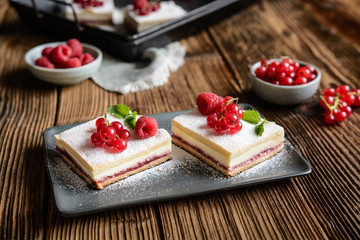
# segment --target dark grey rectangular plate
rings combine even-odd
[[[286,139],[285,146],[280,153],[266,161],[234,177],[228,178],[187,152],[173,145],[173,159],[147,170],[110,185],[101,190],[95,189],[89,185],[67,166],[55,151],[55,142],[54,135],[78,125],[79,124],[56,126],[48,129],[44,132],[45,154],[46,165],[53,190],[57,208],[62,216],[77,216],[111,209],[133,205],[197,195],[223,190],[248,186],[278,180],[304,175],[312,172],[309,164]],[[176,116],[189,111],[179,111],[150,115],[158,120],[159,127],[171,131],[171,120]],[[247,104],[239,104],[245,110],[254,108]]]

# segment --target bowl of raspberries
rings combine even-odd
[[[80,82],[88,78],[100,68],[103,56],[101,50],[96,47],[85,43],[81,43],[76,37],[63,42],[58,42],[43,44],[29,50],[25,55],[25,61],[31,73],[36,77],[41,80],[55,84],[62,85],[72,85]]]
[[[321,79],[321,71],[315,66],[309,63],[289,58],[284,58],[280,59],[274,59],[270,60],[264,59],[253,64],[250,69],[253,91],[262,99],[271,103],[279,105],[292,105],[301,103],[310,98],[315,94],[319,86]]]

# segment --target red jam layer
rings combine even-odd
[[[153,157],[147,158],[143,161],[136,164],[119,172],[109,176],[104,177],[99,180],[95,180],[90,177],[72,157],[65,149],[60,149],[60,148],[56,146],[56,150],[62,154],[74,164],[76,168],[80,170],[85,176],[91,179],[95,182],[100,184],[107,181],[120,175],[122,175],[140,168],[150,163],[166,156],[171,156],[171,152],[167,152],[161,155],[157,155]]]
[[[283,146],[283,142],[282,142],[275,146],[267,149],[255,155],[249,159],[245,161],[244,161],[237,165],[232,167],[228,167],[222,164],[211,156],[209,155],[201,149],[189,143],[183,139],[177,136],[173,135],[172,134],[172,138],[174,138],[181,142],[183,144],[191,148],[213,162],[218,166],[229,172],[232,172],[239,168],[243,167],[255,161],[260,158],[265,156],[271,153],[277,149]]]

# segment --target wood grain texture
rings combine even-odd
[[[267,110],[269,105],[250,96],[248,100],[264,112],[268,118],[274,120],[285,127],[287,136],[294,145],[310,162],[313,167],[313,173],[303,178],[298,178],[294,181],[301,191],[318,221],[322,226],[329,238],[350,236],[355,239],[359,237],[359,170],[360,139],[358,131],[354,131],[360,124],[358,110],[349,118],[347,122],[335,127],[327,127],[323,123],[318,95],[305,104],[295,108],[273,107],[272,111]],[[239,14],[230,19],[231,25],[226,21],[214,26],[210,31],[215,41],[226,55],[224,55],[238,78],[246,78],[244,68],[262,57],[269,58],[285,55],[311,62],[320,67],[324,74],[320,90],[332,84],[347,84],[354,88],[358,87],[358,77],[360,73],[358,68],[359,60],[359,53],[356,48],[347,41],[327,29],[312,16],[297,5],[295,1],[273,1],[264,3],[264,11],[258,12],[254,8],[252,14]],[[239,26],[237,32],[231,31],[224,31],[231,34],[216,34],[216,32],[235,24]],[[262,39],[252,36],[253,32],[261,36],[266,36],[266,44],[262,44]],[[253,47],[251,51],[247,49],[251,43]],[[250,26],[244,22],[253,22]],[[249,83],[244,87],[251,88]],[[228,44],[233,39],[233,44]]]
[[[0,24],[1,28],[0,41],[0,160],[0,239],[42,239],[45,231],[43,218],[46,213],[44,209],[47,203],[45,168],[43,158],[43,143],[42,134],[45,129],[53,125],[55,121],[57,91],[55,87],[42,83],[36,79],[27,71],[23,58],[25,51],[38,44],[39,38],[26,32],[19,24],[16,13],[7,7],[8,1],[0,1]],[[13,29],[18,28],[18,32]]]
[[[359,203],[360,110],[356,109],[346,121],[335,126],[324,126],[322,111],[319,102],[320,91],[326,87],[344,84],[359,88],[360,43],[360,7],[359,0],[328,0],[324,1],[292,0],[264,0],[261,4],[250,7],[192,36],[181,40],[187,51],[185,64],[171,76],[168,83],[160,87],[124,95],[105,91],[88,79],[75,86],[59,87],[44,83],[34,78],[26,68],[23,58],[26,51],[36,45],[57,40],[48,35],[36,33],[21,26],[18,15],[9,5],[8,0],[0,0],[0,213],[0,239],[330,239],[359,239],[360,226]],[[284,126],[287,138],[310,163],[314,171],[310,175],[283,181],[177,200],[148,204],[79,217],[65,218],[58,214],[45,171],[42,134],[45,129],[52,126],[86,121],[104,114],[108,105],[123,103],[143,114],[148,114],[190,109],[196,106],[196,96],[203,91],[211,91],[223,96],[230,95],[239,97],[239,101],[252,104],[268,118]],[[257,97],[252,90],[249,78],[249,66],[260,59],[277,57],[284,55],[310,62],[320,67],[323,74],[322,82],[316,95],[303,104],[289,107],[281,107],[268,104]]]
[[[329,26],[334,30],[350,41],[359,51],[360,47],[360,16],[358,12],[358,9],[360,5],[360,0],[328,0],[324,1],[318,0],[300,0],[305,3],[305,7],[314,14],[317,18],[325,23]]]

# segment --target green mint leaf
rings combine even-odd
[[[122,104],[119,104],[115,105],[115,108],[118,113],[122,115],[126,116],[130,114],[130,108],[127,106]]]
[[[264,129],[265,121],[264,121],[260,124],[255,126],[255,132],[258,136],[262,136],[262,135],[264,131]]]
[[[251,110],[246,110],[243,115],[243,120],[251,124],[256,124],[260,122],[262,120],[260,114],[255,110],[249,109]]]
[[[121,119],[126,117],[130,115],[131,113],[130,108],[127,106],[122,104],[119,104],[111,106],[108,107],[108,111],[114,116]]]
[[[136,124],[136,120],[137,112],[135,111],[131,113],[132,114],[127,117],[126,118],[124,121],[125,125],[130,128],[134,129]]]

